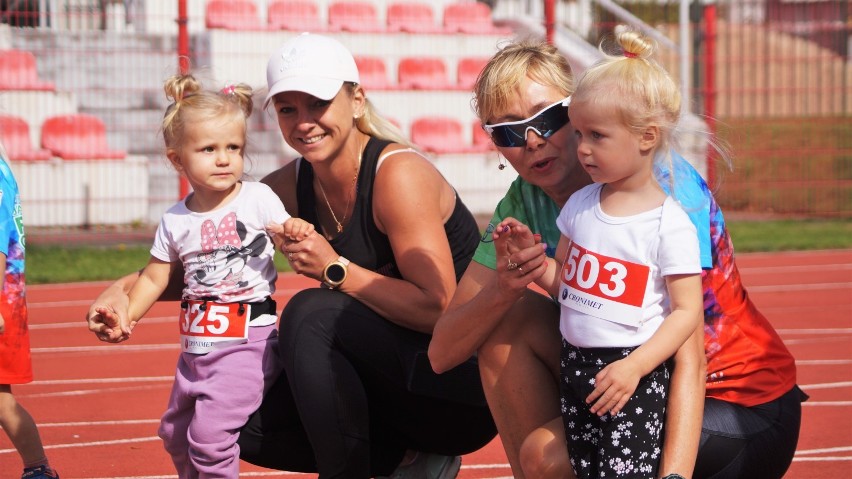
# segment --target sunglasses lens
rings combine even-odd
[[[493,129],[491,136],[496,146],[503,147],[511,147],[522,146],[526,142],[525,135],[525,126],[516,125],[514,126],[498,126]]]
[[[529,120],[524,122],[491,126],[491,137],[497,147],[519,147],[526,145],[527,130],[532,129],[543,138],[547,138],[560,129],[569,122],[568,113],[568,107],[561,104],[557,104],[548,108]]]

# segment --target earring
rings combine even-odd
[[[504,170],[506,167],[505,160],[506,159],[501,156],[498,160],[498,170]]]

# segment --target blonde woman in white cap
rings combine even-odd
[[[276,469],[319,473],[320,478],[366,478],[378,476],[452,479],[457,476],[462,455],[479,449],[494,438],[496,430],[484,397],[475,359],[439,376],[432,371],[427,354],[432,329],[450,301],[480,239],[476,222],[451,186],[427,159],[410,146],[392,124],[378,115],[367,99],[352,54],[339,42],[323,35],[303,34],[288,41],[270,57],[267,69],[268,91],[264,106],[275,112],[283,138],[301,157],[262,179],[279,195],[290,213],[314,224],[319,233],[300,242],[286,241],[282,248],[295,272],[320,281],[323,286],[298,292],[281,313],[279,349],[285,370],[240,434],[241,457],[249,462]],[[111,287],[96,302],[122,307],[122,294],[133,275]],[[90,312],[90,324],[103,320]]]

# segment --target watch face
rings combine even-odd
[[[344,280],[346,272],[344,267],[338,263],[331,263],[326,270],[326,276],[329,281],[333,283],[338,283]]]

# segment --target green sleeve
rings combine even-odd
[[[496,253],[491,235],[494,227],[507,217],[513,217],[526,224],[528,223],[523,202],[522,186],[524,182],[519,176],[510,186],[505,196],[500,200],[474,254],[473,261],[481,264],[491,269],[496,269]]]

